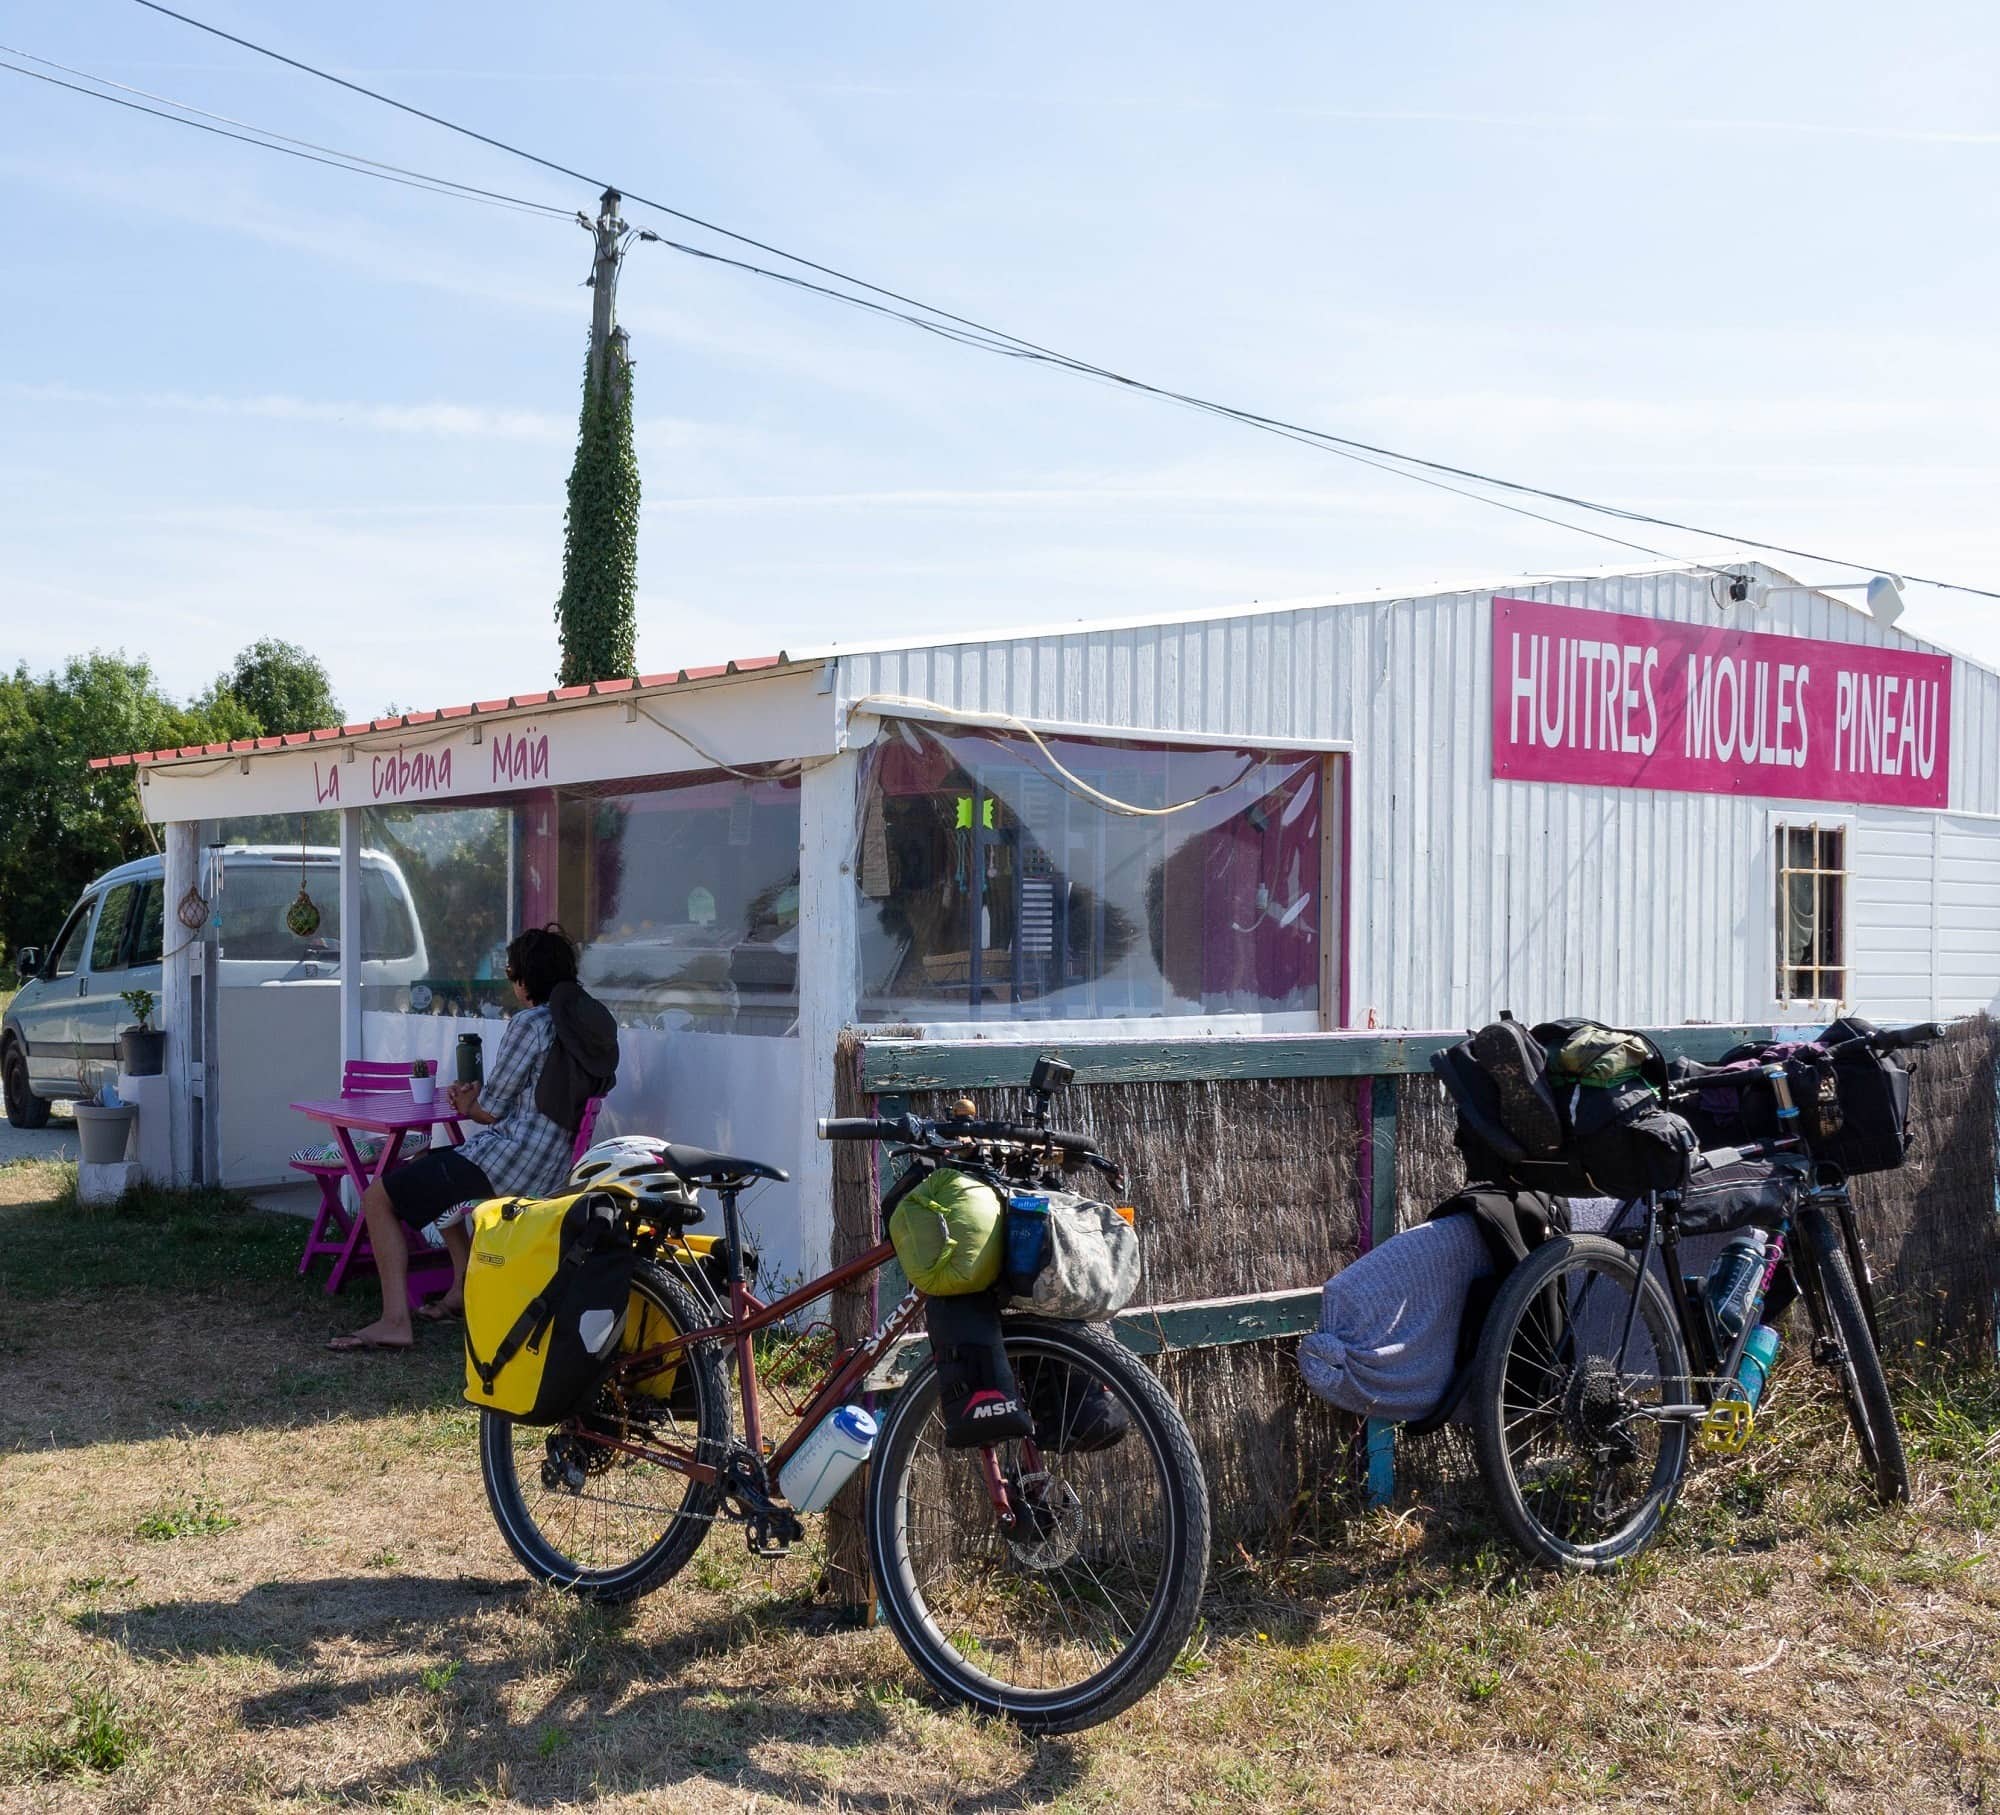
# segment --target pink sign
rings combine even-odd
[[[1503,779],[1942,808],[1949,796],[1951,660],[1905,650],[1742,631],[1729,622],[1685,623],[1539,604],[1496,596],[1493,602],[1492,681],[1493,774]]]

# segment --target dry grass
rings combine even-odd
[[[334,1358],[319,1344],[365,1310],[365,1288],[333,1302],[274,1266],[205,1295],[129,1281],[176,1275],[190,1217],[165,1210],[95,1219],[18,1206],[0,1220],[0,1806],[10,1810],[367,1807],[942,1810],[1070,1809],[1973,1808],[2000,1796],[2000,1393],[1991,1381],[1904,1394],[1921,1473],[1917,1507],[1885,1515],[1865,1500],[1834,1409],[1782,1375],[1779,1440],[1696,1480],[1666,1545],[1619,1583],[1572,1583],[1521,1573],[1468,1513],[1375,1513],[1326,1529],[1317,1548],[1219,1565],[1199,1640],[1160,1691],[1108,1728],[1043,1744],[935,1705],[885,1633],[856,1628],[808,1598],[817,1557],[754,1565],[724,1528],[679,1581],[617,1618],[527,1589],[487,1517],[448,1340],[406,1357]],[[217,1209],[209,1258],[267,1259],[277,1238],[256,1215]]]

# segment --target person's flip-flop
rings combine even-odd
[[[463,1305],[446,1306],[440,1301],[431,1301],[417,1307],[413,1315],[426,1321],[439,1323],[459,1319],[463,1317]]]
[[[372,1351],[385,1351],[404,1352],[416,1347],[414,1340],[402,1342],[377,1337],[350,1334],[332,1337],[326,1346],[329,1351],[339,1353],[352,1353]]]

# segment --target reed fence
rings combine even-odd
[[[984,1113],[1018,1116],[1034,1059],[1052,1050],[1077,1068],[1059,1115],[1124,1163],[1146,1250],[1142,1303],[1118,1318],[1119,1337],[1155,1362],[1187,1419],[1208,1473],[1218,1544],[1279,1541],[1317,1506],[1361,1492],[1378,1501],[1442,1490],[1464,1476],[1467,1450],[1453,1430],[1414,1440],[1338,1412],[1303,1390],[1289,1341],[1315,1324],[1323,1282],[1357,1255],[1421,1219],[1464,1183],[1449,1104],[1429,1068],[1431,1055],[1461,1035],[1352,1033],[1160,1041],[1038,1042],[1011,1029],[1007,1040],[936,1044],[865,1029],[844,1037],[837,1067],[839,1113],[942,1115],[959,1094],[977,1093]],[[1898,1365],[1993,1357],[2000,1292],[2000,1122],[1995,1104],[2000,1028],[1977,1016],[1917,1060],[1911,1158],[1903,1170],[1856,1180],[1857,1207],[1876,1268],[1888,1358]],[[878,1157],[852,1146],[836,1161],[835,1258],[877,1241]],[[1773,1028],[1743,1025],[1649,1029],[1668,1054],[1710,1059]],[[834,1314],[844,1340],[861,1335],[894,1300],[854,1293]],[[834,1573],[856,1577],[860,1562],[854,1521],[834,1520]]]

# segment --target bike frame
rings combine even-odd
[[[836,1355],[833,1365],[806,1402],[793,1432],[767,1455],[764,1450],[762,1410],[754,1356],[754,1337],[838,1289],[868,1276],[895,1258],[894,1246],[886,1241],[773,1301],[760,1300],[744,1278],[737,1190],[723,1190],[724,1240],[730,1299],[730,1318],[635,1353],[620,1362],[612,1377],[644,1378],[668,1369],[700,1342],[725,1341],[733,1348],[743,1409],[743,1434],[751,1453],[762,1460],[768,1484],[832,1408],[843,1402],[905,1335],[921,1314],[921,1296],[912,1288],[865,1339]],[[718,1480],[718,1466],[681,1445],[608,1441],[606,1447],[677,1470],[705,1484]]]

